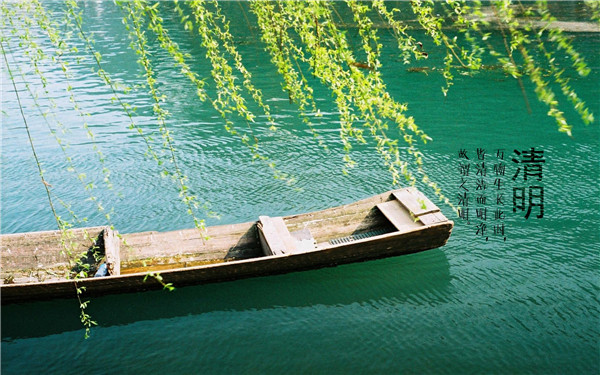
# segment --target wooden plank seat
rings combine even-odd
[[[259,216],[259,221],[257,225],[259,230],[259,236],[262,248],[265,255],[283,255],[299,253],[316,250],[316,243],[310,231],[306,228],[296,231],[290,233],[282,217]]]
[[[103,232],[103,237],[105,256],[108,274],[112,276],[120,275],[120,265],[121,261],[120,256],[120,242],[119,235],[117,231],[110,228],[111,227],[106,227]]]
[[[440,209],[419,191],[412,187],[395,191],[391,194],[395,199],[383,203],[377,204],[378,208],[389,221],[395,226],[398,231],[404,231],[420,227],[424,225],[430,225],[439,222],[447,221],[447,218],[441,213]]]
[[[415,217],[411,216],[410,212],[396,199],[382,203],[377,204],[378,209],[382,212],[387,219],[395,226],[398,231],[402,232],[406,231],[423,226],[421,222],[415,220]]]
[[[262,248],[265,255],[283,255],[292,253],[297,251],[297,246],[296,241],[289,232],[282,217],[278,217],[260,216],[258,224],[259,234]]]
[[[407,189],[398,190],[393,192],[393,196],[416,217],[427,214],[440,211],[440,209],[434,204],[424,195],[419,191],[414,188],[405,188]]]

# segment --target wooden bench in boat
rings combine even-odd
[[[377,204],[378,208],[389,221],[395,226],[398,231],[405,231],[425,225],[430,225],[439,222],[447,221],[447,219],[441,212],[439,208],[420,192],[414,188],[408,188],[400,190],[394,191],[392,195],[395,199],[382,203]]]
[[[257,225],[259,230],[259,236],[263,250],[265,255],[284,255],[316,250],[315,241],[310,231],[306,228],[290,233],[282,217],[259,216],[259,221]]]
[[[107,267],[108,274],[112,276],[116,275],[120,275],[121,270],[120,269],[121,260],[120,255],[120,245],[121,241],[117,231],[110,228],[106,227],[103,232],[103,240],[104,244],[105,260]]]

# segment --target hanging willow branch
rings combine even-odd
[[[5,64],[16,98],[20,112],[27,135],[29,143],[42,184],[47,194],[49,206],[56,221],[58,228],[62,230],[64,226],[55,209],[53,201],[51,196],[49,187],[52,186],[45,179],[43,170],[37,153],[34,144],[29,125],[23,109],[18,89],[17,88],[12,71],[9,64],[4,46],[4,41],[0,39],[0,46]]]
[[[288,26],[281,13],[275,10],[276,3],[272,2],[252,2],[250,5],[253,13],[257,16],[261,34],[261,39],[266,43],[268,51],[271,57],[271,62],[277,67],[278,71],[283,77],[283,88],[288,94],[290,101],[297,105],[303,122],[308,126],[312,133],[314,138],[318,139],[319,143],[323,148],[327,149],[327,146],[321,140],[319,135],[313,126],[307,111],[309,105],[313,116],[321,116],[320,112],[317,108],[313,94],[313,90],[303,73],[298,61],[305,61],[304,53],[298,49],[293,49],[294,45],[287,31],[285,30]]]
[[[57,224],[58,228],[61,233],[61,243],[70,264],[71,262],[71,251],[75,246],[71,240],[72,234],[69,232],[70,224],[61,219],[58,215],[55,209],[53,200],[50,191],[50,184],[46,181],[40,160],[36,151],[28,122],[24,112],[19,93],[14,78],[13,74],[8,61],[6,52],[4,48],[4,41],[0,37],[0,47],[8,74],[12,84],[28,139],[41,181],[45,189],[50,207]],[[79,304],[80,312],[80,319],[85,329],[85,338],[89,337],[91,327],[97,324],[86,311],[89,301],[82,301],[81,296],[85,289],[84,287],[79,287],[76,279],[89,276],[83,269],[81,272],[76,275],[73,283]]]
[[[261,92],[254,87],[250,74],[243,64],[240,56],[233,44],[233,38],[230,33],[227,21],[221,14],[217,2],[212,3],[216,9],[214,13],[207,10],[205,1],[193,1],[186,4],[193,16],[192,20],[176,2],[176,9],[186,29],[197,30],[202,39],[202,45],[206,50],[206,57],[210,62],[212,67],[211,74],[217,89],[217,98],[212,98],[204,92],[201,99],[208,98],[213,107],[225,121],[225,129],[230,135],[238,137],[241,141],[250,151],[254,160],[265,162],[273,172],[274,178],[283,180],[290,184],[295,182],[294,178],[278,169],[273,161],[259,151],[258,139],[255,134],[253,127],[256,115],[246,106],[246,100],[243,95],[244,88],[263,111],[271,130],[276,130],[275,122],[270,113],[270,109],[263,101]],[[246,123],[248,131],[243,131],[237,128],[231,118],[231,113],[236,113]],[[164,40],[170,46],[167,50],[170,54],[177,53],[178,49],[174,43],[170,42],[166,33],[158,32],[159,40]],[[234,67],[243,77],[243,89],[235,83]],[[195,73],[185,74],[194,84],[200,80]],[[229,54],[234,60],[234,66],[231,66],[224,53]],[[220,44],[226,47],[224,52],[219,49]],[[217,20],[222,21],[221,26]]]
[[[407,112],[408,105],[393,99],[386,87],[381,67],[380,54],[383,47],[378,32],[380,27],[388,28],[396,40],[403,62],[408,64],[428,57],[427,45],[440,46],[433,50],[443,62],[440,70],[447,84],[441,90],[447,96],[457,71],[470,75],[495,63],[515,78],[525,94],[524,78],[531,80],[539,100],[549,106],[548,114],[557,122],[559,131],[572,134],[572,124],[568,123],[554,91],[557,85],[586,125],[594,122],[593,113],[572,87],[565,71],[556,61],[558,50],[570,59],[571,67],[581,76],[588,75],[589,69],[564,32],[551,25],[555,20],[544,0],[525,6],[519,2],[501,1],[482,3],[478,1],[448,0],[444,2],[417,0],[401,4],[398,9],[380,0],[372,2],[274,1],[250,1],[251,13],[242,15],[251,32],[255,21],[269,58],[282,77],[282,87],[317,140],[322,142],[311,121],[320,114],[314,99],[314,86],[320,83],[330,91],[338,111],[341,143],[344,151],[345,173],[354,165],[351,151],[354,144],[372,143],[389,171],[394,184],[423,182],[432,187],[439,196],[441,189],[426,175],[419,144],[430,139]],[[255,159],[263,162],[273,169],[276,177],[290,181],[259,148],[260,123],[256,121],[258,116],[266,118],[265,125],[273,130],[279,126],[238,49],[229,25],[231,20],[216,1],[198,0],[175,5],[175,11],[185,28],[197,34],[211,68],[209,77],[202,77],[186,62],[187,56],[172,39],[164,25],[161,3],[138,0],[121,4],[126,14],[126,22],[146,80],[162,141],[162,151],[156,152],[150,138],[134,123],[135,115],[128,104],[121,99],[117,85],[100,66],[101,56],[93,47],[93,41],[83,30],[84,21],[75,1],[66,2],[66,32],[74,31],[82,41],[97,67],[96,71],[130,119],[130,127],[137,131],[147,145],[147,151],[177,183],[181,197],[197,226],[204,224],[194,213],[202,205],[186,186],[187,180],[177,162],[174,136],[168,126],[165,98],[158,90],[146,30],[156,35],[159,46],[171,56],[182,75],[195,85],[198,100],[207,100],[222,117],[229,134],[240,139]],[[50,19],[54,16],[45,10],[37,0],[21,8],[25,16],[24,30],[38,24],[57,52],[54,61],[65,71],[65,80],[71,79],[61,54],[68,51],[67,37],[62,37]],[[500,53],[490,42],[490,27],[496,27],[504,34],[505,50]],[[90,134],[85,112],[78,106],[75,92],[70,89],[69,94],[83,121],[83,128]],[[598,2],[586,2],[591,20],[598,20]],[[347,39],[348,27],[358,31],[358,47]],[[40,55],[41,47],[33,45],[24,49],[27,53]],[[35,72],[40,71],[39,58],[30,57]],[[215,86],[216,94],[208,94],[205,85]],[[418,22],[411,25],[402,22],[407,16]],[[110,172],[103,168],[105,182],[109,183]],[[375,26],[372,17],[378,18],[384,25]],[[4,17],[11,13],[5,10],[9,5],[2,4]],[[102,164],[103,156],[99,149],[95,149]],[[305,75],[311,74],[318,80],[310,81]],[[44,87],[47,79],[38,73]]]
[[[163,140],[163,145],[169,155],[169,161],[173,166],[173,170],[172,177],[178,182],[180,196],[183,202],[187,207],[187,213],[193,218],[195,226],[200,230],[205,230],[205,221],[196,216],[195,210],[199,208],[198,197],[190,193],[186,184],[188,179],[180,169],[176,154],[173,138],[167,124],[167,119],[169,112],[163,108],[162,103],[166,100],[166,96],[160,93],[157,87],[157,83],[152,65],[150,61],[147,43],[147,39],[142,29],[143,17],[145,14],[143,5],[138,1],[132,2],[128,2],[122,6],[126,11],[127,14],[124,20],[125,25],[130,29],[130,37],[132,40],[132,48],[139,56],[138,62],[143,68],[146,80],[153,102],[153,110],[155,114]],[[165,168],[162,173],[167,176],[171,173]]]

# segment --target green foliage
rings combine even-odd
[[[404,181],[414,185],[418,173],[422,182],[433,184],[423,169],[423,159],[417,143],[431,140],[406,113],[407,104],[397,102],[387,91],[381,72],[379,27],[374,27],[373,17],[380,17],[396,40],[404,64],[428,58],[423,46],[429,43],[445,49],[441,71],[446,83],[441,92],[447,96],[457,74],[473,74],[483,68],[483,59],[493,57],[506,72],[518,80],[527,101],[522,79],[526,77],[533,83],[539,100],[549,106],[548,114],[556,120],[559,131],[571,134],[573,126],[567,122],[552,86],[555,82],[586,124],[595,121],[592,112],[572,88],[563,70],[555,64],[557,50],[570,57],[573,68],[582,76],[590,72],[583,58],[560,29],[552,26],[554,18],[543,0],[529,6],[507,1],[487,3],[452,0],[437,2],[426,0],[410,1],[402,10],[382,1],[366,2],[272,2],[255,0],[248,6],[256,19],[256,24],[271,60],[283,78],[283,89],[297,106],[301,117],[324,147],[312,124],[312,118],[320,114],[313,96],[314,89],[301,66],[310,66],[310,73],[331,90],[340,116],[340,135],[344,151],[345,173],[355,165],[350,154],[354,143],[372,143],[390,172],[394,185]],[[122,100],[119,87],[101,66],[102,57],[93,47],[94,41],[82,30],[84,21],[75,1],[66,1],[62,31],[58,26],[56,16],[48,12],[38,0],[18,4],[20,25],[13,24],[14,6],[3,4],[3,23],[9,20],[12,33],[21,40],[21,49],[27,55],[44,88],[48,82],[39,68],[50,59],[62,68],[73,107],[80,117],[100,162],[104,164],[104,157],[87,122],[88,114],[79,105],[70,81],[71,75],[65,56],[74,51],[69,40],[75,36],[83,41],[90,58],[97,63],[96,73],[113,93],[113,100],[119,103],[130,120],[130,129],[135,130],[147,145],[147,155],[155,159],[165,176],[171,176],[178,186],[181,199],[199,229],[205,224],[197,215],[200,207],[210,215],[207,207],[187,186],[188,179],[178,166],[174,135],[168,127],[169,114],[164,105],[168,99],[158,89],[146,32],[150,31],[156,36],[159,46],[172,57],[175,65],[197,88],[198,101],[208,100],[224,120],[225,129],[247,146],[254,160],[260,160],[274,170],[275,177],[293,182],[293,178],[275,168],[275,163],[262,153],[254,130],[256,114],[246,102],[250,99],[273,131],[278,129],[260,89],[256,88],[229,29],[229,21],[216,1],[196,1],[176,3],[175,8],[184,29],[197,33],[211,67],[211,81],[199,76],[187,62],[188,56],[171,38],[163,22],[163,5],[140,0],[119,3],[125,14],[123,23],[130,33],[132,50],[136,52],[143,72],[162,141],[161,151],[155,151],[152,138],[136,125],[132,106]],[[40,26],[54,47],[54,54],[49,57],[31,36],[29,30],[34,25]],[[489,29],[495,22],[503,34],[506,52],[498,52],[489,42]],[[415,29],[398,18],[403,13],[418,22],[428,39],[415,39]],[[361,41],[360,52],[349,44],[346,35],[348,26],[356,28]],[[85,174],[75,172],[88,191],[97,187],[93,182],[84,182]],[[104,183],[111,189],[110,169],[103,165]],[[216,97],[210,97],[205,88],[207,82],[216,86]],[[598,12],[595,2],[588,2],[592,20]],[[236,126],[235,116],[246,122],[246,130]],[[57,136],[57,141],[67,156],[68,145]],[[366,61],[357,61],[357,55],[366,56]],[[533,19],[542,21],[543,27],[534,24]],[[105,208],[97,201],[100,212]],[[244,12],[245,21],[252,24]],[[58,129],[65,128],[57,121]],[[59,133],[50,127],[52,134]]]
[[[159,273],[150,272],[145,275],[145,276],[143,280],[145,282],[150,278],[154,279],[155,280],[162,285],[164,290],[172,291],[176,290],[172,283],[165,283],[164,279],[163,278]]]
[[[250,151],[254,160],[262,161],[272,170],[276,179],[285,180],[289,185],[295,182],[292,177],[278,169],[275,164],[259,151],[258,138],[254,135],[253,124],[256,116],[247,106],[243,93],[246,91],[262,110],[268,120],[271,130],[276,130],[275,123],[271,116],[269,107],[264,104],[261,91],[256,89],[252,83],[251,75],[242,63],[241,57],[234,46],[233,39],[229,31],[228,22],[221,13],[217,1],[212,1],[215,11],[208,10],[206,1],[185,2],[193,16],[195,28],[201,38],[201,43],[206,51],[206,57],[212,66],[211,75],[217,89],[217,98],[210,98],[211,105],[221,116],[225,123],[225,129],[233,136],[237,136]],[[230,116],[235,113],[247,124],[247,131],[236,128]],[[240,87],[236,82],[238,77],[233,73],[237,70],[243,78],[243,83]],[[178,8],[179,13],[182,17],[182,22],[188,22],[182,9]],[[227,57],[234,60],[233,66]]]
[[[294,44],[289,34],[283,31],[289,27],[280,12],[275,11],[276,5],[280,9],[282,5],[272,2],[252,2],[250,5],[253,13],[257,16],[262,39],[271,57],[271,61],[277,68],[283,79],[283,90],[287,92],[290,100],[297,105],[303,122],[309,127],[314,137],[324,149],[328,149],[314,128],[306,107],[310,106],[310,110],[316,117],[320,117],[320,112],[316,105],[313,94],[313,89],[309,84],[300,66],[299,61],[305,61],[304,52]]]
[[[175,143],[167,124],[167,119],[170,115],[168,111],[164,109],[162,103],[167,99],[165,95],[161,94],[157,87],[157,83],[152,64],[150,60],[150,55],[147,44],[147,38],[142,28],[145,15],[149,14],[155,29],[160,31],[164,29],[158,27],[160,20],[153,11],[155,8],[149,7],[141,1],[134,1],[120,4],[126,15],[123,19],[123,23],[130,32],[131,47],[139,57],[137,62],[142,66],[144,73],[149,93],[153,101],[152,109],[156,117],[160,133],[163,139],[163,147],[169,156],[168,164],[172,165],[172,171],[168,169],[167,164],[164,164],[163,174],[166,176],[172,176],[173,180],[177,182],[179,187],[179,194],[182,201],[187,206],[187,213],[191,215],[195,225],[200,231],[204,231],[205,227],[205,220],[197,218],[196,211],[201,205],[198,200],[198,197],[190,193],[189,188],[186,184],[188,179],[182,172],[178,164],[175,147]]]

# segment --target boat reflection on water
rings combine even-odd
[[[173,291],[153,291],[105,296],[92,298],[87,311],[100,327],[107,327],[131,324],[142,321],[153,321],[205,314],[222,311],[241,311],[313,307],[330,307],[356,304],[382,306],[417,305],[423,301],[443,304],[451,286],[450,266],[446,256],[441,249],[404,256],[317,270],[213,284],[177,288]],[[71,331],[84,330],[79,320],[80,310],[76,299],[60,300],[7,305],[2,307],[2,341],[8,341],[25,338],[46,336]],[[101,328],[92,329],[92,335]]]

